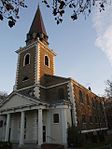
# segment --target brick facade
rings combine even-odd
[[[96,95],[92,92],[81,85],[76,83],[74,83],[73,86],[74,90],[74,94],[76,106],[77,115],[78,119],[78,125],[82,130],[86,129],[86,130],[90,129],[94,129],[107,127],[106,124],[104,109],[102,101],[103,98],[101,98]]]
[[[17,89],[19,89],[33,85],[34,85],[35,81],[35,59],[36,61],[35,57],[36,49],[35,47],[31,48],[30,48],[20,53],[20,58],[18,64],[19,62],[18,71],[17,85]],[[30,54],[30,64],[29,64],[25,66],[24,65],[24,58],[27,53]],[[28,77],[28,80],[24,81],[23,82],[24,77]]]

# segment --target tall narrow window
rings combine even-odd
[[[3,120],[1,120],[0,123],[0,127],[3,127]]]
[[[24,56],[24,61],[23,66],[30,64],[30,54],[29,53]]]
[[[45,65],[48,66],[49,66],[49,60],[48,56],[45,56]]]
[[[95,107],[95,102],[93,97],[92,100],[92,106]]]
[[[82,123],[86,123],[86,116],[84,115],[82,115]]]
[[[59,114],[57,113],[55,114],[53,114],[53,123],[59,123]]]
[[[86,98],[87,103],[89,106],[90,103],[88,94],[87,93]]]
[[[79,94],[80,102],[84,102],[84,99],[83,94],[81,90],[79,90]]]

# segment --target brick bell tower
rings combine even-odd
[[[44,82],[44,76],[45,74],[54,75],[54,60],[55,54],[48,46],[48,38],[47,34],[43,21],[39,5],[35,15],[35,16],[29,31],[27,35],[26,42],[26,46],[16,51],[18,55],[17,71],[16,75],[16,79],[15,90],[18,91],[27,90],[31,89],[35,96],[39,98],[39,85],[45,85]]]

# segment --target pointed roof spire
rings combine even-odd
[[[42,41],[46,42],[48,45],[48,40],[47,42],[48,38],[47,33],[45,28],[41,13],[39,6],[39,4],[34,18],[31,26],[27,37],[27,39],[26,43],[29,39],[30,41],[32,37],[30,36],[33,36],[35,33],[35,37],[37,35],[38,38]],[[29,36],[31,37],[28,37]]]

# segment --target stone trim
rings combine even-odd
[[[66,82],[55,84],[57,85],[53,85],[46,87],[44,86],[39,84],[39,82],[38,82],[34,85],[26,87],[19,89],[17,90],[19,91],[28,89],[34,87],[38,86],[39,87],[43,88],[44,89],[48,89],[52,88],[63,85],[69,83],[69,81],[66,81]]]
[[[16,73],[16,77],[14,90],[17,90],[18,78],[19,67],[20,57],[20,53],[18,56],[17,66]]]
[[[73,88],[73,84],[70,80],[67,86],[68,86],[68,97],[71,102],[73,107],[72,106],[73,110],[73,122],[75,125],[76,127],[78,122],[77,119],[77,117],[76,106],[74,92]]]
[[[0,115],[8,114],[12,113],[16,113],[24,111],[29,111],[33,110],[40,109],[41,106],[41,109],[49,109],[47,105],[41,105],[40,107],[40,104],[36,104],[34,105],[29,105],[17,107],[16,108],[6,109],[0,111]]]
[[[96,129],[84,130],[81,131],[81,133],[93,132],[96,131],[107,130],[109,128],[98,128]]]
[[[55,84],[57,85],[52,85],[47,87],[40,85],[39,86],[44,89],[48,89],[52,88],[63,85],[69,83],[69,81],[66,81],[66,82]]]
[[[19,89],[16,91],[20,91],[28,89],[36,86],[36,85],[37,84],[26,87]]]
[[[55,73],[55,57],[53,57],[53,76]]]
[[[34,65],[35,69],[34,67],[35,71],[35,76],[34,74],[35,78],[35,85],[38,81],[38,65],[37,67],[38,59],[38,46],[36,44],[35,55],[35,60]]]
[[[40,87],[38,86],[37,85],[34,89],[34,94],[36,98],[37,96],[38,100],[40,97]]]
[[[50,109],[54,109],[52,110],[57,109],[71,109],[71,108],[68,103],[68,105],[63,105],[65,104],[59,105],[54,104],[50,107],[48,108]]]
[[[38,51],[37,64],[37,81],[39,84],[40,80],[40,45],[38,43]]]

